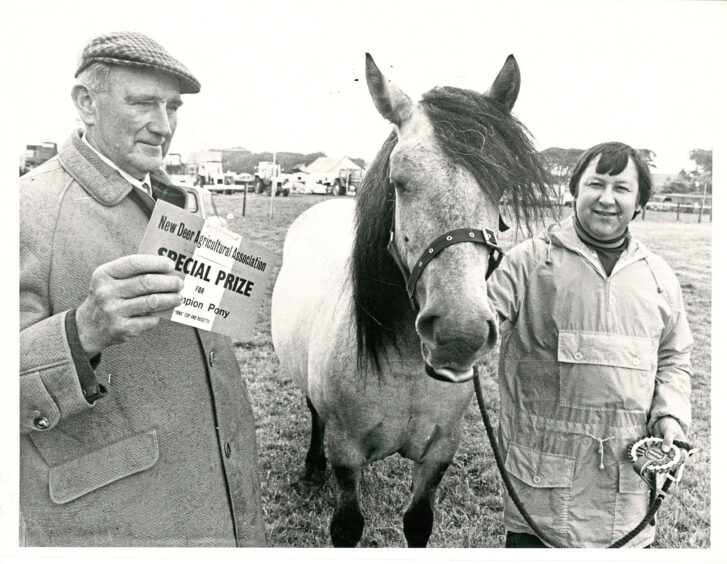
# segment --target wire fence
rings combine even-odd
[[[701,203],[682,203],[660,202],[648,202],[639,217],[644,220],[663,221],[678,221],[692,223],[712,222],[712,206]]]

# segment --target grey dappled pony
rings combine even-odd
[[[312,417],[312,437],[298,491],[312,493],[323,483],[327,458],[337,482],[337,501],[330,527],[333,546],[356,546],[365,526],[358,499],[359,479],[364,465],[396,453],[413,461],[412,497],[404,515],[404,533],[409,547],[426,546],[432,531],[435,492],[458,447],[461,419],[473,395],[473,367],[497,342],[496,314],[488,301],[485,278],[491,249],[480,244],[457,244],[447,247],[423,269],[410,301],[402,273],[387,248],[391,234],[396,253],[409,271],[432,240],[454,228],[498,229],[500,197],[508,190],[515,220],[529,222],[540,214],[538,204],[547,192],[548,177],[524,127],[510,114],[520,87],[520,72],[511,55],[486,94],[450,87],[434,87],[416,104],[382,74],[367,53],[366,79],[376,109],[395,126],[368,171],[356,199],[331,199],[308,209],[292,223],[285,241],[282,266],[272,297],[272,338],[283,369],[305,393]]]

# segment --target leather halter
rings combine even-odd
[[[400,270],[406,282],[406,290],[414,310],[418,309],[414,295],[418,281],[423,271],[428,264],[434,258],[444,249],[452,245],[462,243],[472,243],[485,245],[489,250],[488,267],[485,278],[486,281],[499,265],[504,255],[495,231],[491,229],[465,228],[455,229],[442,234],[429,244],[417,261],[411,273],[397,250],[395,242],[395,233],[394,218],[392,218],[392,226],[390,230],[390,238],[386,249]],[[509,228],[499,215],[499,230],[504,231]]]

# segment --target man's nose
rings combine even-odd
[[[171,122],[164,106],[158,106],[155,111],[153,117],[148,126],[148,128],[151,132],[164,137],[166,139],[170,138],[173,132]]]

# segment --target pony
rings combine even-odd
[[[366,54],[366,82],[376,108],[394,127],[366,173],[356,199],[330,199],[309,208],[291,224],[284,243],[282,266],[272,294],[271,337],[283,371],[304,391],[312,421],[311,440],[297,489],[310,496],[323,484],[328,461],[337,484],[336,505],[329,527],[333,546],[356,546],[365,524],[358,497],[360,476],[366,464],[396,453],[413,461],[411,498],[403,517],[404,536],[409,547],[425,547],[432,532],[436,491],[456,451],[460,437],[461,420],[471,400],[473,367],[497,344],[498,320],[487,295],[486,276],[499,250],[494,232],[501,223],[498,203],[507,189],[517,223],[536,220],[549,188],[549,176],[524,126],[510,114],[520,88],[520,70],[511,54],[485,94],[453,87],[434,87],[417,104],[382,74],[370,55]],[[435,254],[429,243],[445,233]],[[452,244],[452,232],[465,240]]]

